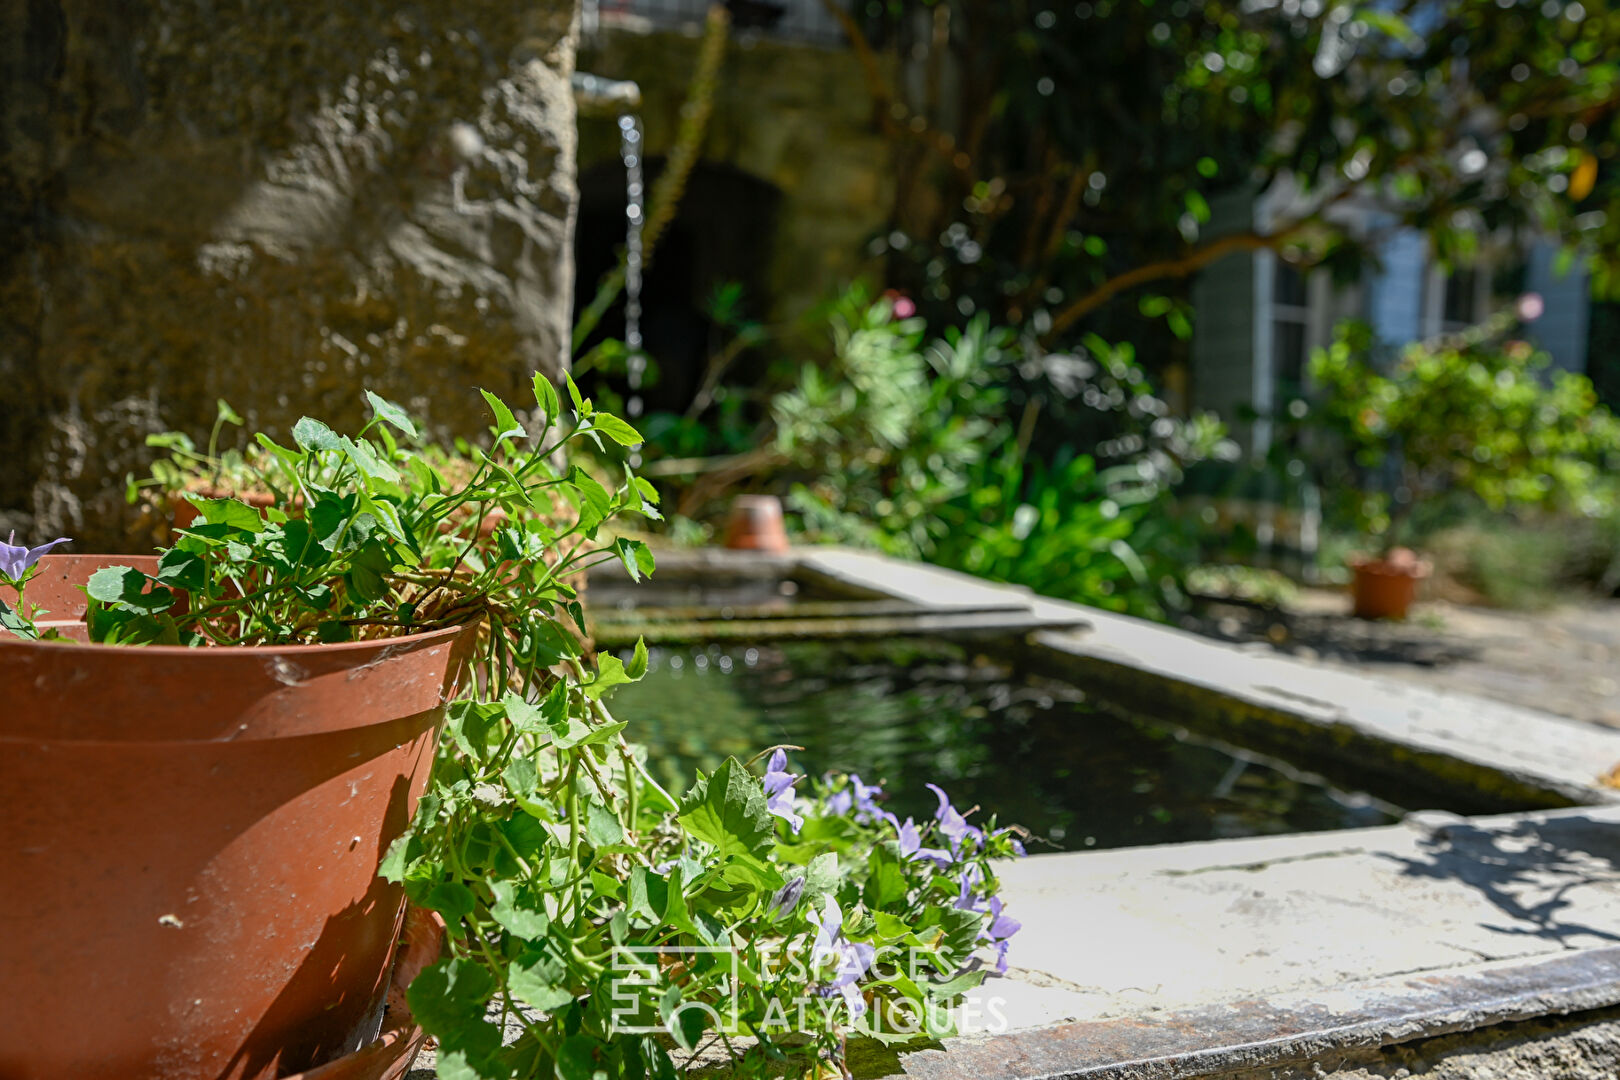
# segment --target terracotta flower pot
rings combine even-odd
[[[445,703],[462,679],[471,637],[454,628],[409,637],[329,645],[226,648],[122,647],[0,638],[0,787],[6,806],[0,817],[0,957],[0,1076],[10,1080],[219,1080],[263,1080],[323,1064],[372,1042],[378,1034],[391,959],[401,928],[403,894],[375,875],[381,855],[404,828],[426,783]],[[82,583],[101,565],[156,566],[152,558],[46,557],[25,596],[54,612],[51,620],[82,640]]]
[[[784,554],[791,550],[785,529],[782,504],[778,497],[767,495],[738,495],[732,502],[725,535],[725,546],[729,549],[762,551],[777,554]]]
[[[441,954],[445,934],[443,922],[437,915],[418,908],[408,907],[402,936],[393,965],[383,1020],[383,1029],[377,1039],[354,1053],[283,1080],[397,1080],[407,1073],[426,1040],[426,1034],[411,1014],[406,998],[409,985],[422,970],[436,961]]]
[[[1429,575],[1432,567],[1408,549],[1396,548],[1383,558],[1352,557],[1348,563],[1353,572],[1352,593],[1354,616],[1366,619],[1404,619],[1415,599],[1418,583]]]

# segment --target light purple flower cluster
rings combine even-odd
[[[825,799],[826,808],[829,813],[840,816],[848,815],[852,811],[856,822],[866,822],[888,816],[877,806],[876,799],[882,795],[882,786],[865,784],[858,774],[850,774],[849,785],[832,792]],[[824,779],[830,784],[831,776]]]
[[[794,786],[802,777],[788,772],[785,750],[778,749],[770,756],[763,782],[767,800],[767,808],[770,813],[788,822],[794,833],[798,833],[802,827],[804,818],[795,811],[796,797]]]
[[[833,977],[822,985],[821,993],[829,997],[836,993],[841,994],[852,1016],[862,1015],[867,1007],[856,983],[870,969],[876,954],[875,948],[868,944],[850,942],[842,930],[843,914],[834,896],[828,894],[823,911],[817,912],[812,906],[807,913],[808,920],[817,926],[817,931],[810,962],[812,967],[819,967],[829,960],[834,963]]]
[[[883,793],[880,787],[863,783],[858,775],[850,775],[848,784],[825,795],[824,810],[828,815],[853,816],[858,823],[883,819],[896,830],[898,852],[903,860],[924,860],[943,873],[958,867],[958,895],[954,907],[988,916],[979,939],[995,949],[997,973],[1006,973],[1009,940],[1021,927],[1020,922],[1003,913],[1003,903],[998,896],[983,897],[984,874],[979,863],[968,861],[980,856],[990,838],[1005,838],[1016,855],[1024,856],[1027,852],[1011,827],[987,834],[985,829],[967,822],[966,815],[953,806],[946,792],[932,782],[926,785],[939,801],[933,818],[935,830],[948,847],[924,847],[922,827],[910,816],[902,822],[895,814],[882,810],[874,800]],[[767,774],[767,793],[784,792],[791,798],[791,780],[785,772],[785,759],[778,750]],[[772,907],[781,907],[789,888],[785,886]],[[810,917],[819,926],[825,926],[823,917],[812,911]],[[796,893],[787,904],[790,911],[798,898]],[[835,780],[829,775],[825,782],[831,787]],[[785,778],[772,783],[773,774]],[[847,999],[853,988],[846,988]],[[773,802],[772,813],[778,812]]]
[[[15,544],[15,531],[11,531],[8,542],[0,543],[0,575],[13,583],[18,582],[30,567],[57,545],[70,542],[68,538],[60,538],[33,548]]]
[[[954,862],[951,853],[940,849],[922,847],[920,831],[913,819],[909,817],[902,824],[891,814],[886,818],[897,829],[899,852],[903,859],[920,858],[931,862],[940,870],[946,869]]]
[[[992,896],[986,901],[976,896],[976,890],[982,879],[982,873],[977,865],[970,864],[959,877],[959,895],[954,908],[988,914],[989,918],[979,938],[994,947],[997,955],[996,970],[999,974],[1005,974],[1007,969],[1007,954],[1011,938],[1021,927],[1021,923],[1003,913],[1003,902],[999,896]]]

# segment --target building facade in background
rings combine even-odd
[[[1526,334],[1564,370],[1588,372],[1589,280],[1582,267],[1561,268],[1556,244],[1546,241],[1486,243],[1478,265],[1449,271],[1434,258],[1422,232],[1396,225],[1385,211],[1352,202],[1335,209],[1335,216],[1355,234],[1370,241],[1376,256],[1354,284],[1335,283],[1326,268],[1302,271],[1269,250],[1231,254],[1204,270],[1193,284],[1192,298],[1196,313],[1192,354],[1192,404],[1235,421],[1236,436],[1254,453],[1263,454],[1272,442],[1275,418],[1306,391],[1310,353],[1330,343],[1336,324],[1351,318],[1370,324],[1378,342],[1391,350],[1476,324],[1528,291],[1543,298],[1543,312]],[[1282,184],[1258,198],[1241,189],[1212,204],[1213,232],[1265,227],[1292,194]]]

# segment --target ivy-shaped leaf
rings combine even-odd
[[[691,835],[714,846],[721,861],[737,854],[757,857],[763,855],[773,842],[775,831],[761,782],[733,757],[728,757],[710,777],[695,784],[681,804],[678,820]]]
[[[370,404],[376,417],[392,425],[410,438],[415,439],[419,437],[415,425],[403,408],[381,397],[368,389],[364,391],[366,399]]]
[[[495,422],[493,429],[495,436],[494,446],[498,446],[509,438],[523,438],[528,436],[526,429],[519,423],[510,407],[498,397],[486,390],[479,389],[481,394],[487,402],[495,416]]]

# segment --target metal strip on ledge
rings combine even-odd
[[[1399,976],[1333,989],[1294,993],[1138,1017],[1073,1023],[977,1039],[950,1040],[947,1050],[923,1050],[901,1056],[903,1075],[914,1080],[1181,1080],[1284,1065],[1514,1022],[1620,1005],[1620,946],[1559,953],[1549,958],[1495,962],[1417,976]]]

